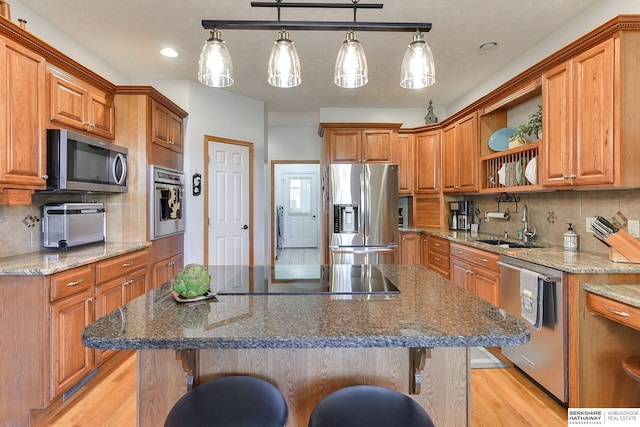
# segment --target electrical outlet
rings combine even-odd
[[[627,226],[627,230],[630,235],[631,235],[635,238],[640,238],[640,221],[636,220],[629,220]]]
[[[588,233],[594,233],[592,229],[591,228],[591,223],[592,223],[597,219],[594,217],[587,217],[586,220],[586,225],[585,225],[587,234]]]

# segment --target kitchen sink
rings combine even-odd
[[[476,242],[479,242],[492,245],[499,246],[507,248],[537,248],[542,246],[536,244],[530,243],[526,244],[518,243],[513,242],[499,239],[477,239]]]

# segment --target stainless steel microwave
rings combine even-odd
[[[47,129],[47,191],[60,192],[77,192],[102,194],[127,192],[127,148],[115,145],[90,136],[62,129]]]

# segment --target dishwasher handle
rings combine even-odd
[[[548,283],[554,282],[556,283],[561,281],[561,277],[543,275],[543,274],[538,273],[539,278],[545,282],[550,282]],[[504,267],[519,271],[526,270],[526,269],[515,266],[501,261],[497,261],[497,264]]]

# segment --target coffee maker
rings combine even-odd
[[[450,207],[449,224],[449,228],[452,230],[470,230],[473,219],[473,201],[462,201],[449,202]]]

